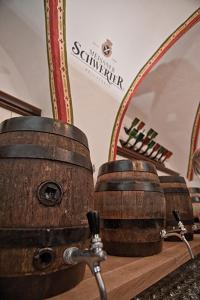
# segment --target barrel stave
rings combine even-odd
[[[77,166],[74,166],[59,162],[36,159],[25,159],[5,159],[1,162],[0,179],[0,183],[4,193],[2,194],[0,208],[0,227],[38,227],[42,226],[46,227],[51,226],[74,226],[87,224],[86,212],[93,207],[93,197],[92,193],[93,189],[93,181],[88,170]],[[38,189],[43,182],[55,182],[62,188],[63,194],[60,204],[52,207],[46,207],[40,203],[37,195]]]
[[[50,133],[33,131],[17,131],[15,132],[9,132],[1,133],[1,146],[5,145],[14,144],[31,144],[44,146],[51,145],[56,145],[56,147],[70,150],[71,151],[79,153],[86,157],[89,157],[89,149],[84,145],[78,142],[67,137],[54,134]]]

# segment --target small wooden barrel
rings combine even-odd
[[[187,232],[185,235],[188,240],[193,240],[193,228],[192,230],[193,222],[193,214],[192,205],[189,193],[184,177],[178,176],[159,176],[160,181],[162,189],[163,189],[166,201],[166,230],[169,231],[177,228],[177,222],[174,218],[172,211],[175,210],[179,211],[181,219],[187,230]],[[177,237],[171,237],[167,240],[176,241],[180,241]]]
[[[192,202],[193,212],[194,222],[196,226],[195,234],[196,233],[200,234],[200,188],[196,187],[193,187],[189,188],[190,195]]]
[[[83,248],[88,244],[89,229],[86,217],[87,211],[93,208],[93,177],[89,151],[86,136],[77,128],[49,118],[33,117],[20,117],[7,120],[1,124],[0,145],[0,157],[1,161],[0,174],[0,189],[1,193],[0,210],[0,292],[2,299],[23,299],[36,300],[47,298],[63,292],[73,287],[81,281],[84,275],[85,264],[70,266],[65,265],[63,261],[63,253],[66,248],[73,246]]]
[[[162,241],[160,235],[160,230],[164,227],[165,211],[165,201],[154,165],[148,162],[142,161],[118,160],[103,164],[99,170],[98,178],[95,189],[95,207],[100,213],[102,223],[101,226],[101,232],[104,246],[108,254],[120,256],[146,256],[158,253],[162,250]]]

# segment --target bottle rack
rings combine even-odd
[[[133,150],[129,150],[128,148],[124,147],[117,146],[117,154],[121,156],[132,160],[136,159],[139,160],[143,160],[148,161],[154,164],[157,169],[158,170],[164,173],[175,176],[181,175],[179,173],[175,171],[165,167],[164,165],[145,156]]]

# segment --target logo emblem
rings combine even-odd
[[[108,38],[105,43],[102,44],[102,51],[104,55],[104,56],[109,57],[111,56],[112,52],[112,43]]]

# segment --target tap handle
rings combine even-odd
[[[180,220],[180,216],[179,211],[175,210],[172,211],[172,212],[174,216],[174,217],[178,223],[179,222],[182,220]]]
[[[88,221],[90,229],[92,235],[99,234],[100,228],[100,219],[99,212],[97,211],[89,211],[87,214]]]

